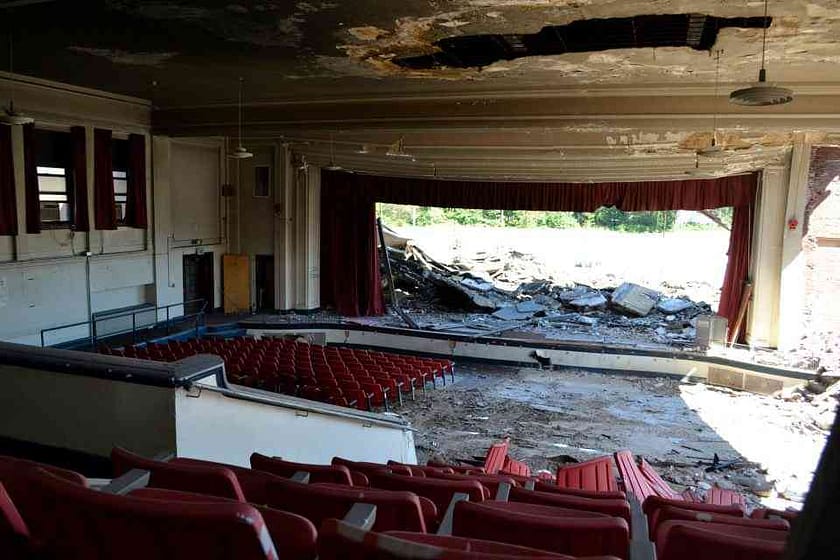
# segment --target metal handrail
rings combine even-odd
[[[100,319],[91,318],[90,320],[41,329],[40,334],[41,347],[45,347],[45,333],[81,326],[88,326],[91,347],[95,347],[98,337],[96,331],[96,322],[132,316],[132,328],[107,334],[111,336],[131,332],[132,340],[136,340],[137,326],[136,318],[138,314],[155,313],[155,321],[153,327],[162,323],[166,324],[168,335],[174,319],[181,320],[193,318],[204,318],[207,306],[207,302],[204,297],[158,307],[152,309],[148,308],[130,310],[109,315]],[[197,312],[179,315],[175,317],[170,317],[170,308],[183,306],[186,310],[186,306],[200,303],[201,307]],[[157,320],[160,310],[165,310],[167,318],[163,321]],[[198,326],[204,322],[195,321],[196,335]]]

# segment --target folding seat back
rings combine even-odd
[[[140,456],[115,446],[112,450],[111,457],[115,476],[120,476],[133,469],[149,470],[150,474],[149,487],[169,489],[234,499],[245,503],[246,498],[235,474],[229,468],[207,464],[188,464],[157,461]]]
[[[260,513],[252,506],[242,503],[179,503],[120,496],[95,491],[67,482],[37,468],[31,490],[52,507],[46,514],[62,521],[53,525],[54,533],[38,534],[33,532],[33,536],[44,549],[45,557],[56,558],[98,560],[118,558],[122,560],[147,560],[151,558],[219,560],[235,557],[239,560],[275,560],[277,554]]]
[[[727,489],[721,488],[715,484],[707,493],[705,502],[708,503],[718,505],[735,505],[743,509],[747,508],[744,496],[737,492]]]
[[[87,488],[88,483],[86,478],[75,472],[32,461],[5,456],[0,456],[0,482],[31,533],[35,534],[44,530],[49,530],[49,527],[57,522],[54,518],[44,514],[45,509],[49,512],[49,504],[42,501],[32,491],[32,479],[36,471],[41,469],[72,484]]]
[[[321,525],[319,533],[319,560],[417,560],[421,559],[460,560],[518,560],[526,558],[533,560],[573,560],[566,556],[558,555],[529,548],[514,546],[501,543],[455,537],[399,532],[380,533],[370,532],[336,519],[328,519]]]
[[[732,516],[738,518],[744,518],[743,511],[736,505],[724,506],[693,502],[687,502],[683,500],[671,500],[659,497],[654,495],[647,498],[642,505],[642,509],[648,520],[651,539],[655,535],[654,530],[658,525],[658,521],[659,513],[661,509],[668,506],[687,509],[696,512]]]
[[[485,539],[525,546],[558,553],[580,556],[612,555],[621,558],[627,558],[629,545],[629,528],[625,520],[619,518],[599,515],[592,512],[585,512],[587,517],[576,517],[556,515],[551,512],[552,508],[524,504],[530,511],[517,511],[503,502],[472,503],[463,501],[456,504],[453,519],[453,535],[472,538]],[[534,513],[534,507],[547,510],[545,514]]]
[[[643,457],[639,462],[639,470],[651,486],[658,496],[668,499],[682,499],[681,495],[673,490],[670,486]]]
[[[266,472],[233,465],[189,458],[174,458],[169,461],[169,464],[203,466],[208,466],[227,469],[233,472],[237,480],[246,500],[251,503],[260,504],[266,503],[267,489],[268,484],[277,480],[284,480],[282,477]]]
[[[457,473],[431,472],[428,476],[434,478],[449,480],[474,480],[480,482],[490,492],[491,496],[495,496],[501,483],[506,483],[513,487],[517,486],[517,482],[513,477],[502,475],[463,474]]]
[[[530,477],[531,473],[530,468],[523,462],[514,459],[506,455],[502,469],[499,470],[499,473],[506,474],[510,474],[519,476]]]
[[[627,450],[622,450],[614,454],[615,462],[622,480],[625,491],[634,495],[639,502],[643,503],[649,496],[658,496],[657,492],[648,480],[642,473],[637,465],[631,452]]]
[[[390,467],[397,465],[409,467],[412,471],[419,471],[424,473],[428,476],[433,476],[436,474],[452,474],[456,471],[447,466],[441,467],[430,465],[422,466],[424,465],[410,465],[390,460],[386,463]]]
[[[355,503],[365,503],[375,505],[377,509],[374,530],[403,530],[421,532],[427,532],[427,520],[433,524],[437,515],[437,510],[431,502],[412,493],[353,487],[331,484],[302,484],[288,480],[280,480],[269,485],[266,504],[271,507],[298,514],[308,519],[318,527],[327,518],[343,518]]]
[[[484,500],[484,488],[479,482],[471,480],[457,481],[426,478],[409,477],[393,474],[371,474],[370,481],[372,487],[382,489],[413,492],[419,496],[426,497],[434,503],[438,510],[439,516],[444,514],[455,493],[466,493],[471,501],[480,502]]]
[[[617,499],[595,499],[576,496],[569,496],[528,490],[521,488],[511,488],[508,499],[512,502],[518,502],[536,504],[596,512],[622,518],[630,525],[631,521],[631,510],[628,501]]]
[[[272,540],[280,551],[280,557],[287,560],[312,560],[316,553],[317,530],[311,521],[292,512],[283,511],[264,505],[250,504],[260,513]],[[237,503],[235,500],[186,492],[145,487],[130,491],[129,496],[150,500],[155,500],[167,503],[177,502],[182,503],[200,503],[204,504]]]
[[[679,521],[668,521],[659,528],[656,546],[658,560],[717,560],[721,559],[734,560],[782,560],[787,536],[787,532],[768,529],[759,529],[725,524]]]
[[[286,478],[290,478],[297,472],[305,471],[310,474],[310,483],[331,483],[352,486],[353,482],[351,474],[348,468],[342,465],[317,465],[284,461],[278,458],[269,457],[258,453],[253,453],[250,458],[250,464],[253,469],[271,473]]]
[[[654,541],[659,540],[659,533],[658,528],[668,521],[684,521],[712,523],[781,531],[786,532],[790,530],[790,524],[787,520],[779,518],[771,519],[756,519],[716,513],[700,512],[694,510],[672,506],[666,506],[659,509],[655,521],[650,523],[650,533]]]
[[[500,443],[492,444],[488,450],[485,459],[484,469],[489,474],[496,474],[499,470],[503,468],[509,445],[507,441],[505,441]]]
[[[625,492],[619,490],[609,491],[596,491],[562,487],[556,485],[556,484],[543,481],[536,481],[534,489],[535,491],[564,495],[573,495],[596,499],[616,499],[627,500]]]
[[[618,490],[615,476],[613,472],[613,460],[609,455],[572,465],[557,468],[556,483],[557,487],[598,491],[606,491],[610,492]]]
[[[0,549],[3,553],[5,558],[12,560],[23,560],[29,558],[31,553],[31,542],[29,530],[2,484],[0,482]]]
[[[339,465],[347,467],[350,470],[360,472],[369,477],[374,474],[380,474],[389,472],[389,469],[387,465],[378,463],[354,461],[338,457],[333,457],[331,461],[331,465]]]

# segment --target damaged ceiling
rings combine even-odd
[[[762,0],[404,0],[395,3],[372,0],[113,0],[0,2],[0,31],[13,38],[16,73],[150,99],[156,108],[155,129],[163,133],[195,136],[233,133],[236,121],[235,102],[238,77],[245,78],[246,134],[252,143],[279,137],[323,164],[334,158],[345,167],[390,173],[398,163],[413,174],[480,175],[491,160],[508,170],[534,175],[524,161],[532,161],[549,175],[562,168],[590,174],[593,159],[611,158],[634,170],[645,169],[644,158],[661,158],[665,175],[711,166],[716,173],[745,171],[764,161],[778,162],[798,132],[840,131],[840,116],[829,118],[840,104],[840,13],[836,0],[772,0],[765,21]],[[761,59],[763,25],[768,24],[767,65],[770,80],[794,88],[797,99],[789,106],[760,110],[738,108],[726,102],[727,91],[755,80]],[[727,153],[696,163],[695,151],[711,144],[714,114],[720,114],[716,139]],[[388,146],[402,137],[413,157],[396,161],[385,156]],[[719,94],[713,95],[716,71],[714,52],[722,50]],[[8,41],[1,41],[0,60],[8,59]]]

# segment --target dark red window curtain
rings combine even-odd
[[[127,182],[126,225],[137,228],[147,228],[146,181],[146,141],[144,135],[132,134],[129,137],[129,152]]]
[[[18,235],[17,208],[11,135],[11,126],[0,126],[0,235]]]
[[[381,315],[385,310],[380,280],[375,223],[375,204],[365,191],[343,180],[343,174],[330,174],[322,181],[321,236],[321,306],[331,306],[344,316],[362,316]]]
[[[71,127],[71,154],[73,185],[72,189],[73,229],[86,232],[90,230],[88,204],[87,160],[86,149],[86,131],[83,126]]]
[[[94,129],[94,222],[97,230],[112,230],[117,229],[117,218],[115,202],[112,163],[112,131],[103,129]]]
[[[349,315],[368,314],[367,310],[375,310],[370,304],[377,296],[381,310],[381,290],[374,232],[374,202],[427,206],[516,210],[567,211],[592,212],[603,206],[613,206],[624,211],[700,210],[731,206],[735,208],[727,269],[724,281],[719,312],[734,323],[747,277],[752,239],[752,219],[757,186],[757,174],[699,180],[595,183],[509,183],[454,181],[367,176],[324,170],[322,174],[322,303],[335,306],[340,313]],[[374,275],[375,279],[362,278],[366,274]],[[353,274],[353,279],[348,283],[347,276]]]
[[[38,183],[35,135],[35,125],[30,123],[22,126],[24,150],[25,203],[26,227],[26,232],[30,234],[35,234],[40,233],[40,211],[39,188]]]

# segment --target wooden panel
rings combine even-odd
[[[249,259],[247,255],[223,255],[223,305],[225,313],[238,313],[250,311],[250,294]]]

